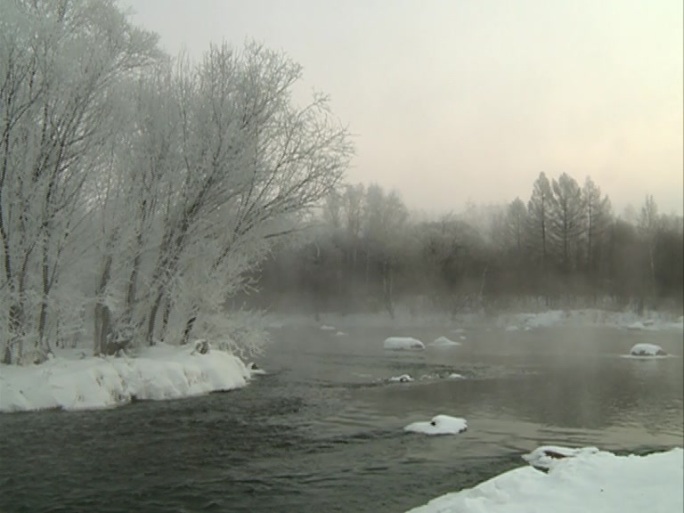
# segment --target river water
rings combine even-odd
[[[647,452],[683,445],[683,394],[682,333],[586,328],[507,332],[497,328],[478,327],[455,333],[445,328],[349,328],[345,337],[316,328],[284,327],[273,331],[273,341],[259,362],[270,374],[256,378],[248,387],[237,391],[175,401],[138,403],[112,410],[68,413],[55,411],[0,415],[0,512],[118,512],[177,513],[206,512],[402,512],[439,495],[464,488],[524,464],[520,455],[542,444],[595,446],[616,452]],[[469,431],[457,436],[430,437],[402,432],[406,424],[442,413],[467,418]],[[428,342],[441,335],[462,341],[461,347],[413,352],[383,351],[381,342],[389,335],[413,336]],[[637,341],[660,344],[675,357],[645,361],[620,357]],[[387,378],[407,373],[417,379],[411,383],[387,383]],[[447,379],[452,372],[465,376],[463,380]]]

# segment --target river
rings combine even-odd
[[[283,327],[273,331],[273,340],[259,363],[269,372],[241,390],[175,401],[143,402],[111,410],[80,412],[53,411],[0,415],[0,513],[113,512],[179,513],[210,512],[401,512],[445,493],[470,486],[523,464],[520,455],[542,444],[598,447],[620,453],[643,453],[683,445],[683,392],[682,333],[590,328],[551,328],[514,332],[481,326],[455,333],[445,328],[347,328],[345,336],[311,327]],[[467,418],[469,430],[461,435],[434,437],[403,433],[404,425],[442,413]],[[413,336],[428,342],[441,335],[463,342],[460,347],[412,352],[384,351],[381,342],[389,335]],[[620,357],[637,341],[659,344],[675,357],[645,361]],[[388,383],[387,378],[407,373],[417,380],[411,383]],[[466,379],[448,379],[450,373],[460,373]]]

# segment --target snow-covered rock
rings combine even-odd
[[[452,373],[448,375],[447,378],[453,380],[459,380],[466,379],[465,376],[462,375],[457,373]]]
[[[639,343],[630,348],[630,356],[650,357],[659,356],[666,356],[667,354],[661,347],[655,344],[645,343]]]
[[[431,343],[429,345],[432,347],[440,348],[453,347],[460,346],[462,343],[454,341],[444,336],[440,336]]]
[[[135,400],[158,400],[179,398],[238,388],[246,385],[252,374],[240,359],[226,352],[207,349],[206,354],[201,354],[193,344],[180,348],[162,345],[147,349],[139,358],[90,357],[74,360],[58,356],[40,365],[33,365],[25,367],[0,365],[0,412],[25,411],[55,408],[75,410],[105,408],[125,404]]]
[[[427,421],[415,422],[404,427],[404,431],[408,432],[419,433],[430,435],[438,435],[457,434],[467,430],[467,423],[465,419],[444,415],[438,415]]]
[[[383,345],[384,349],[391,350],[421,350],[425,348],[424,344],[419,340],[414,338],[408,337],[390,337],[384,340]]]
[[[570,448],[565,447],[548,445],[539,447],[529,453],[522,456],[522,458],[535,468],[548,470],[554,466],[560,459],[575,457],[581,455],[594,454],[600,451],[596,447]]]
[[[610,513],[673,513],[684,511],[684,452],[680,447],[669,451],[641,456],[632,455],[618,456],[608,452],[581,452],[574,457],[558,459],[548,474],[528,466],[506,472],[474,487],[445,495],[432,500],[426,505],[413,509],[409,513],[544,513],[550,511],[554,513],[597,512]]]
[[[402,383],[413,382],[414,380],[411,376],[407,374],[402,375],[389,378],[388,382],[397,382]]]
[[[265,370],[260,368],[256,363],[252,362],[250,362],[247,367],[249,371],[252,376],[257,375],[264,375],[268,373]]]

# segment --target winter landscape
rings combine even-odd
[[[684,225],[681,202],[682,120],[657,117],[682,109],[654,98],[662,93],[682,104],[682,87],[630,85],[609,104],[580,100],[582,87],[564,91],[579,103],[563,113],[562,101],[543,108],[563,119],[573,111],[590,113],[590,120],[633,115],[639,104],[630,95],[654,95],[641,118],[622,118],[620,149],[632,142],[630,158],[615,158],[613,143],[594,146],[573,132],[575,125],[613,137],[619,128],[574,118],[531,154],[512,153],[496,129],[501,120],[479,88],[484,82],[516,90],[516,79],[489,75],[489,68],[452,50],[434,73],[455,59],[478,76],[476,90],[462,89],[455,97],[483,107],[474,119],[444,108],[445,98],[403,72],[393,79],[406,98],[392,103],[385,74],[379,86],[359,70],[392,69],[396,51],[376,56],[377,34],[403,42],[405,23],[423,23],[400,66],[431,37],[470,42],[504,11],[501,6],[476,12],[462,6],[349,3],[342,12],[320,4],[287,8],[269,0],[229,8],[226,2],[186,12],[189,4],[102,0],[0,0],[0,512],[160,512],[306,511],[377,512],[680,512],[684,507]],[[669,0],[643,25],[646,4],[577,7],[585,20],[620,11],[617,28],[640,27],[644,63],[653,64],[651,37],[682,39],[681,27],[659,30],[683,8]],[[396,122],[383,108],[422,104],[411,94],[429,95],[440,118],[470,119],[458,142],[440,140],[455,125],[428,133],[433,114]],[[310,78],[337,77],[355,51],[353,70],[367,81],[332,81],[335,94],[353,91],[349,104],[308,89]],[[519,14],[517,44],[526,45],[525,24],[574,14],[542,3]],[[441,170],[438,182],[457,196],[441,200],[426,168],[423,186],[401,181],[404,164]],[[339,54],[328,37],[362,20],[375,20],[378,31],[362,27]],[[615,69],[564,54],[606,89]],[[616,31],[609,63],[633,54]],[[407,140],[385,147],[399,124],[420,129]],[[449,20],[471,18],[477,30],[453,36]],[[487,177],[487,190],[456,163],[468,163]],[[640,159],[657,155],[660,168],[649,178]],[[531,109],[515,138],[543,120]],[[532,60],[528,64],[545,76],[566,71]],[[682,64],[659,54],[663,77]],[[466,156],[472,152],[502,175],[490,175]],[[317,42],[325,49],[322,68],[316,68]],[[584,141],[566,152],[558,148],[572,140]],[[313,31],[307,19],[318,19],[324,32]],[[641,181],[634,189],[615,175]],[[440,146],[440,162],[427,158]]]

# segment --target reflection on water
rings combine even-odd
[[[74,413],[49,412],[0,416],[0,511],[128,512],[273,511],[403,511],[446,492],[469,486],[523,463],[519,456],[541,444],[592,445],[615,451],[643,451],[682,445],[683,378],[681,333],[637,333],[604,329],[544,329],[528,332],[466,330],[462,347],[416,352],[389,352],[382,349],[383,338],[392,335],[412,336],[429,342],[450,332],[444,329],[357,329],[345,326],[346,338],[311,328],[286,328],[273,333],[275,341],[259,364],[271,372],[241,391],[178,401],[137,404],[115,410]],[[460,436],[432,437],[403,434],[403,425],[430,418],[439,412],[468,418],[469,430]],[[676,357],[651,361],[620,358],[638,341],[657,343]],[[417,379],[412,383],[387,383],[388,378],[407,373]],[[466,376],[465,380],[444,379],[453,372]]]

